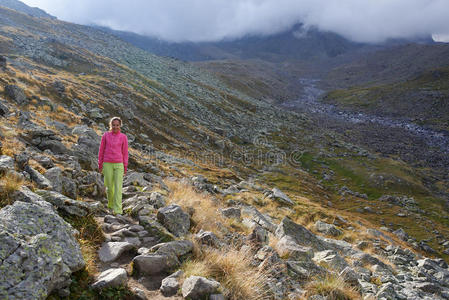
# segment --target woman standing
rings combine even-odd
[[[113,117],[109,123],[109,131],[104,133],[101,140],[98,157],[98,164],[100,172],[104,174],[104,183],[107,190],[108,208],[112,210],[114,214],[122,214],[122,191],[123,175],[127,173],[128,159],[128,141],[126,135],[120,132],[122,121],[119,117]]]

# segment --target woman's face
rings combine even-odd
[[[114,122],[113,120],[111,124],[112,126],[112,132],[117,133],[120,131],[120,126],[121,128],[120,121],[116,120],[114,120]]]

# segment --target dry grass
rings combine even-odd
[[[29,166],[30,166],[40,173],[43,174],[45,173],[46,169],[38,162],[33,159],[30,159],[28,162]]]
[[[224,288],[223,292],[227,299],[234,300],[246,299],[251,300],[258,300],[271,299],[266,286],[267,277],[265,273],[251,266],[251,255],[246,252],[233,249],[225,250],[211,249],[207,249],[200,252],[198,257],[184,263],[183,268],[186,278],[193,275],[202,276],[215,279],[221,283]]]
[[[24,144],[18,140],[15,136],[12,136],[6,135],[5,139],[2,140],[2,154],[7,156],[14,157],[14,154],[18,153],[24,150],[25,148]]]
[[[227,224],[227,222],[223,216],[219,213],[218,208],[209,195],[196,192],[192,186],[185,182],[167,180],[166,183],[170,190],[168,197],[168,202],[171,203],[180,205],[185,211],[193,211],[192,217],[194,230],[195,232],[200,230],[211,231],[219,235],[220,229],[223,225]]]
[[[83,257],[86,263],[86,268],[87,272],[91,275],[95,275],[98,271],[97,265],[98,259],[98,250],[104,240],[104,236],[101,229],[95,219],[93,215],[89,215],[84,217],[66,216],[65,220],[70,223],[73,227],[79,231],[78,240],[80,244]]]
[[[361,299],[361,297],[357,290],[345,283],[343,279],[339,276],[330,274],[325,277],[316,279],[310,282],[306,285],[307,297],[314,295],[319,295],[326,296],[330,300],[348,300]]]
[[[23,179],[17,176],[9,174],[3,176],[0,180],[0,207],[5,207],[3,206],[9,205],[13,203],[13,199],[11,197],[12,194],[19,189],[23,184],[24,183]]]

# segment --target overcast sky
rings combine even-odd
[[[381,42],[389,38],[405,38],[429,35],[437,35],[443,39],[449,39],[449,0],[127,0],[23,0],[27,5],[39,7],[62,20],[83,24],[96,24],[161,38],[172,41],[212,41],[227,38],[237,38],[249,34],[272,34],[289,28],[296,23],[301,22],[308,26],[314,26],[322,30],[335,32],[355,41],[364,42]]]

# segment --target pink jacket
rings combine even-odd
[[[125,170],[127,170],[128,160],[128,141],[126,135],[120,132],[116,134],[110,131],[104,133],[102,137],[98,155],[98,164],[100,171],[103,166],[103,162],[118,163],[123,163]]]

